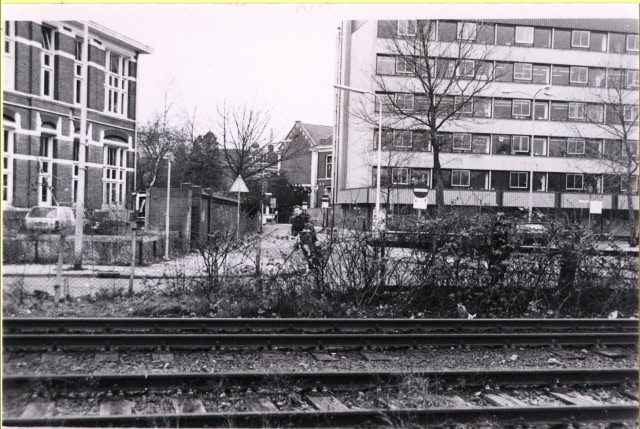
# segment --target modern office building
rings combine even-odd
[[[73,21],[4,21],[3,83],[3,174],[2,203],[3,211],[22,211],[34,206],[75,205],[77,198],[80,152],[81,89],[83,80],[87,79],[87,131],[85,191],[85,206],[87,210],[116,210],[131,209],[135,170],[137,88],[139,79],[138,64],[141,54],[151,54],[151,48],[93,22],[88,23],[89,40],[84,40],[84,23]],[[83,43],[88,43],[87,76],[83,75]]]
[[[625,155],[637,159],[638,121],[638,21],[630,19],[526,19],[518,20],[450,21],[345,21],[340,28],[337,47],[336,83],[370,93],[336,90],[334,140],[334,201],[346,211],[351,207],[372,207],[376,199],[376,184],[379,99],[382,105],[382,205],[395,212],[411,211],[414,186],[435,188],[433,147],[425,116],[433,103],[440,103],[439,119],[446,114],[447,103],[458,110],[448,119],[438,122],[437,135],[445,205],[488,206],[504,211],[526,210],[531,205],[535,211],[564,210],[575,213],[589,209],[591,200],[602,202],[604,220],[628,216],[626,191],[633,190],[632,204],[638,209],[636,160],[631,184],[624,177]],[[430,80],[417,77],[419,73],[437,75],[438,85],[433,91],[424,86]],[[414,40],[426,32],[423,42],[428,46],[428,62]],[[429,205],[435,204],[435,191],[429,192]],[[412,48],[419,57],[413,58],[408,53]],[[464,80],[483,83],[469,85]],[[625,147],[621,130],[629,145]]]

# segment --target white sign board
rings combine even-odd
[[[602,214],[602,201],[590,201],[590,213],[593,214]]]
[[[415,209],[419,209],[423,210],[427,209],[428,203],[428,197],[420,198],[416,196],[414,196],[413,207]]]
[[[414,195],[413,208],[416,209],[423,210],[427,209],[428,201],[428,196],[429,188],[414,188]]]

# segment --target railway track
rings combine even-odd
[[[426,427],[459,424],[473,424],[481,418],[504,425],[588,423],[636,423],[638,419],[637,384],[638,368],[628,369],[570,370],[446,371],[364,373],[360,372],[320,373],[268,373],[174,374],[4,376],[3,381],[7,412],[3,420],[3,426],[181,427],[230,427],[279,427],[289,425],[300,427],[380,427],[417,424]],[[60,401],[69,407],[69,397],[77,398],[77,402],[86,401],[87,395],[77,395],[82,391],[91,391],[99,412],[57,415],[45,411],[58,409]],[[429,397],[433,406],[397,407],[394,401],[410,385],[419,386],[424,398]],[[31,407],[31,414],[25,410],[18,418],[10,397],[20,391],[29,393],[35,390],[39,392],[25,408]],[[227,410],[218,398],[221,391],[238,398],[234,405]],[[611,395],[626,399],[616,403],[601,402],[596,399],[604,390]],[[151,395],[156,403],[164,401],[165,407],[159,407],[159,412],[144,414]],[[553,402],[533,406],[523,397],[548,397]],[[367,398],[358,405],[353,403],[356,396]],[[32,415],[35,409],[44,411],[40,417]],[[277,399],[296,397],[294,403]],[[167,413],[167,407],[175,409]]]
[[[308,347],[322,349],[326,347],[385,347],[456,346],[460,347],[481,346],[572,346],[576,347],[601,346],[634,346],[638,344],[638,319],[408,319],[148,319],[5,319],[3,343],[5,349],[62,348],[155,348],[159,347],[188,348],[255,347],[261,348],[286,347]]]
[[[454,331],[467,330],[500,331],[545,330],[596,331],[623,331],[638,332],[638,319],[315,319],[311,318],[301,319],[285,318],[281,319],[271,318],[250,319],[198,318],[181,319],[177,318],[5,318],[3,322],[5,333],[29,331],[61,332],[95,330],[108,332],[113,331],[121,331],[126,332],[155,330],[217,332],[228,330],[249,332],[262,331],[371,331],[401,330],[406,331]]]

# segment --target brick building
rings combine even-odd
[[[326,191],[330,196],[333,163],[332,148],[333,130],[331,126],[307,124],[296,121],[284,142],[288,156],[282,163],[281,169],[291,184],[301,185],[309,190],[309,208],[316,208],[321,206],[320,200]]]
[[[637,163],[632,181],[617,179],[610,162],[615,155],[627,156],[618,133],[625,125],[631,156],[637,159],[638,119],[638,21],[631,19],[510,19],[477,21],[345,21],[339,31],[336,83],[376,93],[382,100],[382,106],[375,105],[373,95],[363,95],[337,90],[334,140],[335,174],[334,193],[336,203],[346,209],[355,205],[371,208],[376,198],[375,188],[378,109],[383,108],[383,163],[395,157],[396,161],[383,164],[381,182],[392,188],[383,194],[383,203],[388,210],[410,212],[413,200],[412,188],[418,184],[435,187],[433,150],[428,127],[418,124],[428,110],[430,101],[413,66],[440,79],[433,99],[452,106],[465,105],[438,130],[445,205],[488,206],[503,211],[518,211],[532,206],[537,213],[561,209],[567,212],[588,212],[589,201],[602,201],[604,221],[629,216],[627,193],[632,192],[632,205],[638,209]],[[428,62],[413,63],[412,57],[399,55],[396,48],[415,39],[419,25],[430,29]],[[488,84],[472,98],[451,89],[444,97],[438,88],[445,88],[448,79],[483,80]],[[622,126],[611,94],[616,92],[627,98]],[[435,204],[435,192],[429,192],[429,204]],[[463,49],[467,49],[465,58],[455,57]],[[374,120],[362,121],[363,111]],[[400,108],[406,115],[396,114]]]
[[[136,103],[138,76],[138,62],[141,54],[150,54],[153,49],[93,22],[89,23],[89,30],[87,76],[82,75],[82,56],[84,23],[73,21],[4,21],[3,82],[3,178],[2,201],[3,211],[22,211],[33,206],[74,205],[77,199],[81,100],[82,79],[87,79],[87,128],[85,204],[87,210],[117,210],[130,209],[135,173]]]

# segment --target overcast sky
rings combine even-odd
[[[92,20],[153,48],[154,54],[142,56],[139,67],[138,117],[140,122],[144,122],[161,110],[165,93],[174,101],[173,114],[178,115],[197,108],[199,131],[204,132],[225,98],[229,104],[251,103],[272,111],[272,124],[276,138],[283,138],[297,119],[308,123],[332,125],[334,68],[337,29],[342,19],[453,18],[575,18],[579,17],[606,18],[638,18],[638,4],[548,4],[526,5],[509,4],[407,5],[151,5],[3,5],[3,20],[37,19],[57,19]]]

